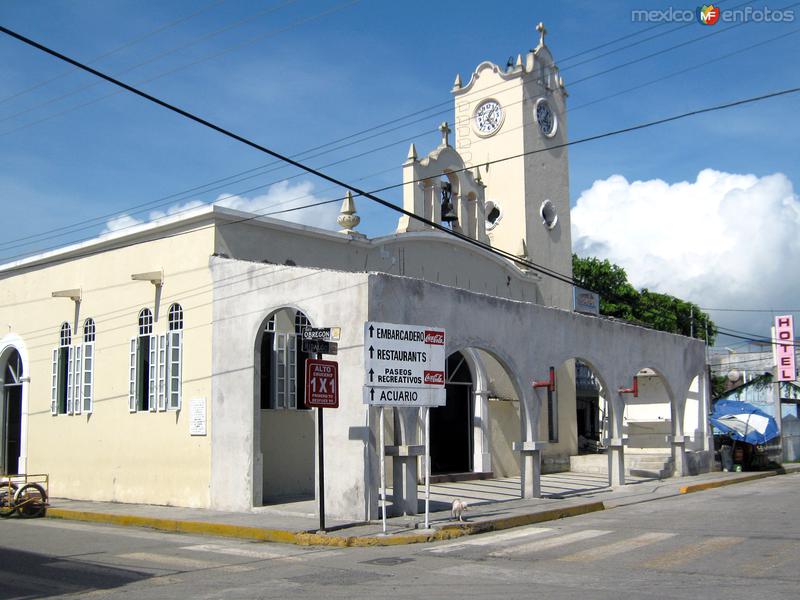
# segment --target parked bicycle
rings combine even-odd
[[[43,516],[48,505],[49,476],[45,474],[19,474],[17,475],[0,475],[0,517],[7,518],[17,513],[24,518],[31,518]]]

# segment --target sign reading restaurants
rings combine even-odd
[[[436,327],[374,322],[365,322],[364,353],[365,375],[364,403],[379,405],[428,406],[444,404],[445,366],[445,330]]]

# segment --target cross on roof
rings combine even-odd
[[[544,25],[543,22],[539,22],[536,26],[536,31],[540,33],[540,37],[539,44],[540,46],[544,45],[544,38],[547,33],[547,30]]]
[[[441,144],[445,146],[449,146],[449,134],[452,132],[446,121],[441,123],[439,127],[442,136],[442,140]]]

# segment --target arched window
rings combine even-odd
[[[184,312],[180,304],[175,303],[170,306],[168,315],[167,356],[167,361],[165,366],[168,371],[167,379],[168,383],[167,400],[167,409],[179,410],[181,404],[182,354],[182,342],[184,322],[183,323]],[[159,409],[162,405],[161,391],[159,387]],[[162,367],[159,365],[159,377],[162,377]]]
[[[60,347],[66,347],[71,345],[71,328],[69,323],[65,322],[61,324],[60,333]]]
[[[177,331],[183,329],[183,310],[180,304],[175,303],[170,306],[168,319],[169,325],[169,331]]]
[[[83,330],[84,342],[85,344],[92,343],[95,341],[96,328],[94,319],[88,317],[84,322]]]
[[[76,358],[76,367],[81,368],[82,373],[76,373],[76,396],[75,403],[76,412],[82,411],[86,413],[92,412],[93,408],[93,383],[94,351],[94,345],[96,337],[96,326],[93,318],[88,318],[84,321],[83,330],[83,344],[82,348],[76,348],[77,353]],[[82,365],[80,363],[82,353]]]
[[[74,372],[71,325],[67,322],[63,322],[59,330],[59,346],[52,351],[51,394],[51,414],[68,414],[72,412],[72,380]]]
[[[141,336],[148,335],[152,334],[153,324],[153,317],[152,312],[147,308],[145,308],[140,311],[138,319],[139,325],[139,335]]]
[[[275,312],[266,322],[261,345],[261,409],[304,409],[304,377],[305,359],[310,356],[302,351],[302,330],[311,324],[304,313],[286,307]]]
[[[157,339],[153,332],[153,315],[149,308],[143,308],[138,315],[138,335],[130,340],[129,371],[129,408],[130,412],[145,411],[155,411],[157,407],[156,393],[157,377]]]

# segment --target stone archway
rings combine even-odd
[[[256,421],[254,425],[257,440],[256,447],[261,457],[261,504],[271,504],[313,499],[315,495],[315,422],[313,412],[304,406],[304,359],[309,356],[302,352],[300,338],[302,328],[310,324],[303,311],[290,307],[284,307],[271,312],[261,324],[256,334],[254,354]],[[260,498],[255,494],[256,505]]]
[[[23,453],[22,443],[23,391],[23,362],[20,354],[13,346],[5,351],[0,359],[0,372],[2,376],[0,383],[0,473],[15,474],[20,472],[20,458]]]

